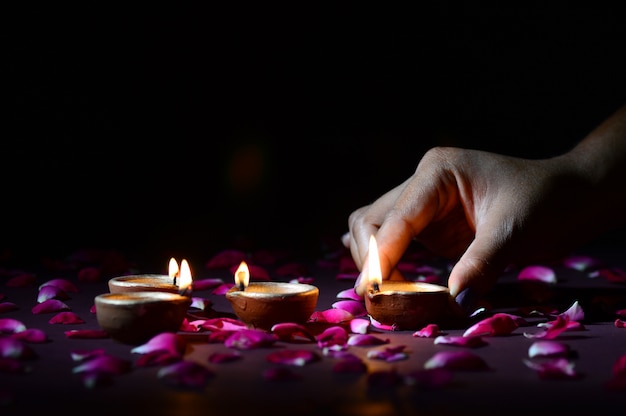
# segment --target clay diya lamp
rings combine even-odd
[[[316,286],[300,283],[272,282],[249,282],[250,277],[248,265],[243,260],[235,273],[235,285],[226,293],[226,297],[229,301],[237,317],[251,327],[268,330],[275,324],[285,322],[306,323],[315,310],[319,294],[319,290]]]
[[[191,304],[191,297],[173,293],[154,291],[150,292],[134,292],[101,294],[95,297],[96,316],[100,327],[108,333],[110,337],[122,343],[135,345],[146,342],[155,335],[164,332],[177,332],[181,325]]]
[[[454,302],[447,287],[424,282],[400,281],[388,281],[382,282],[378,251],[375,238],[371,236],[368,257],[369,289],[364,297],[367,313],[375,320],[381,324],[393,327],[398,330],[417,330],[431,323],[441,323],[443,319],[449,317],[451,304]]]
[[[169,275],[157,274],[143,274],[119,276],[108,280],[109,293],[123,293],[145,291],[153,291],[175,293],[180,293],[180,288],[177,280],[180,273],[180,269],[176,261],[173,257],[169,263]],[[189,267],[187,262],[184,258],[181,263],[181,267]]]

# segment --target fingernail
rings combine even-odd
[[[478,297],[475,292],[471,288],[467,288],[462,291],[456,296],[455,300],[464,311],[469,314],[473,312],[476,308],[478,301]]]

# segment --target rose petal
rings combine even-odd
[[[303,366],[310,363],[318,360],[319,356],[315,353],[309,350],[300,350],[286,349],[272,352],[266,356],[267,361],[276,364],[282,364],[298,366]]]
[[[70,355],[73,361],[78,362],[84,361],[106,354],[105,350],[101,348],[96,349],[88,350],[75,350],[70,352]]]
[[[439,335],[434,340],[434,344],[451,345],[464,347],[471,348],[475,348],[487,345],[487,342],[480,335],[466,336],[449,336]]]
[[[12,335],[12,337],[30,343],[43,343],[48,341],[48,338],[44,331],[34,328],[29,328],[22,331],[18,332]]]
[[[231,318],[212,318],[204,321],[201,326],[203,329],[211,331],[235,331],[247,329],[247,325],[243,322],[239,320]]]
[[[613,376],[618,377],[626,377],[626,354],[621,354],[615,361],[612,368],[612,372]]]
[[[219,278],[207,278],[203,279],[195,280],[193,282],[193,290],[196,291],[205,290],[217,287],[223,284],[225,284],[224,283],[223,279]]]
[[[128,360],[106,354],[102,354],[85,361],[83,364],[76,366],[72,369],[72,373],[80,373],[98,371],[96,372],[114,375],[124,374],[130,372],[133,363]]]
[[[212,371],[200,364],[193,361],[182,360],[163,367],[157,372],[157,377],[169,385],[186,388],[197,389],[199,390],[204,388],[208,382],[214,375]]]
[[[378,329],[389,331],[394,331],[398,330],[397,325],[393,324],[394,325],[383,324],[376,320],[370,316],[370,319],[372,326]]]
[[[567,315],[570,321],[580,321],[584,319],[585,315],[582,307],[577,300],[565,311],[560,315],[564,316],[562,315]]]
[[[54,324],[81,324],[86,322],[75,313],[70,311],[64,311],[66,312],[61,312],[52,317],[47,323]]]
[[[0,333],[7,334],[15,333],[20,332],[26,330],[26,326],[20,321],[16,319],[10,318],[0,318]]]
[[[275,269],[276,275],[286,277],[294,277],[303,276],[308,274],[308,269],[305,264],[298,262],[290,262],[292,263],[287,263],[280,266]]]
[[[342,327],[338,326],[327,327],[323,332],[316,336],[318,347],[323,348],[332,346],[337,345],[343,346],[347,345],[347,343],[349,336],[347,330]]]
[[[279,339],[275,334],[267,333],[266,331],[254,329],[245,329],[234,332],[224,341],[224,345],[229,348],[233,348],[243,350],[247,350],[271,346]]]
[[[57,279],[52,279],[45,282],[39,286],[39,290],[46,286],[51,286],[56,287],[67,293],[78,293],[79,291],[78,287],[73,283],[69,280],[60,278],[55,278]]]
[[[368,333],[371,323],[368,319],[360,318],[353,318],[349,323],[350,330],[352,333],[359,334],[364,334]]]
[[[135,365],[138,367],[147,367],[168,365],[182,360],[183,359],[181,355],[167,351],[158,350],[160,351],[153,351],[143,354],[136,360]]]
[[[439,331],[439,326],[436,324],[429,324],[417,331],[415,331],[412,335],[413,337],[417,337],[434,338],[440,335],[442,335]]]
[[[201,310],[205,310],[211,306],[213,302],[209,299],[196,297],[192,297],[192,301],[190,307],[192,308],[196,308]],[[194,290],[196,289],[195,286],[195,281],[194,284]]]
[[[295,279],[292,279],[288,282],[293,283],[312,284],[314,283],[315,279],[312,277],[304,277],[300,276]]]
[[[464,337],[477,336],[497,336],[508,335],[516,329],[518,325],[515,319],[512,315],[504,313],[497,313],[492,316],[484,319],[469,327],[463,334]]]
[[[567,330],[569,319],[567,315],[558,315],[555,320],[549,323],[549,327],[547,329],[533,334],[531,333],[524,332],[524,336],[528,338],[533,338],[554,339],[563,332]]]
[[[226,283],[220,285],[214,289],[211,293],[215,295],[225,295],[233,286],[234,288],[234,283]]]
[[[591,256],[579,255],[573,255],[563,259],[563,264],[565,267],[580,271],[586,271],[590,269],[598,267],[602,263],[597,259]]]
[[[53,299],[66,300],[70,298],[68,294],[62,289],[58,287],[54,286],[47,285],[40,288],[38,294],[37,298],[37,302],[40,303],[44,301],[49,299]]]
[[[350,300],[339,300],[341,301],[334,302],[331,306],[335,308],[344,310],[348,312],[354,317],[362,317],[367,315],[367,311],[362,301]]]
[[[18,339],[11,337],[0,337],[0,357],[10,358],[25,359],[30,359],[38,357],[33,349],[24,342]]]
[[[341,291],[337,293],[336,297],[339,299],[350,299],[363,302],[363,297],[357,294],[354,288],[350,288]]]
[[[462,350],[458,351],[443,351],[436,353],[424,363],[424,369],[443,368],[458,371],[473,371],[488,370],[489,368],[486,362],[479,356],[467,350]]]
[[[143,354],[155,351],[161,351],[168,352],[175,355],[181,355],[185,352],[186,344],[185,339],[175,333],[168,332],[164,332],[154,336],[144,344],[135,347],[131,349],[131,353]]]
[[[33,286],[36,280],[36,275],[29,273],[20,273],[6,281],[5,285],[8,287],[15,287],[13,288],[22,287],[28,287]]]
[[[315,336],[310,333],[304,326],[296,323],[282,323],[276,324],[271,328],[271,332],[277,336],[279,340],[286,342],[294,342],[303,340],[308,341],[315,342],[316,340]]]
[[[73,330],[65,331],[64,333],[67,338],[84,339],[97,339],[110,338],[107,332],[103,330],[92,330],[86,329],[84,330]]]
[[[70,307],[63,302],[59,300],[55,299],[48,299],[40,303],[39,303],[32,308],[32,314],[40,314],[70,310]]]
[[[347,342],[347,345],[354,346],[369,346],[386,344],[391,341],[388,339],[382,339],[370,334],[351,334]]]
[[[206,262],[205,267],[208,269],[228,269],[234,265],[238,265],[247,258],[245,252],[238,250],[223,250],[215,255]]]
[[[528,266],[522,269],[517,276],[518,280],[527,280],[553,284],[557,282],[556,275],[553,269],[545,266],[535,265],[533,266]]]
[[[322,311],[315,311],[311,316],[308,321],[311,322],[319,322],[336,323],[334,324],[348,322],[355,317],[352,314],[346,310],[334,308],[332,308]]]
[[[568,345],[556,341],[548,340],[539,340],[541,341],[536,341],[529,347],[528,354],[529,358],[542,357],[555,357],[559,356],[564,357],[568,356],[570,354],[570,350]]]
[[[605,279],[609,282],[618,283],[626,283],[626,271],[620,268],[612,267],[614,268],[602,268],[590,273],[588,277],[601,277]]]
[[[578,376],[574,369],[575,363],[564,358],[556,358],[552,360],[541,362],[536,362],[531,360],[525,359],[523,361],[526,366],[536,371],[538,375],[541,379],[566,379],[577,378]]]
[[[371,350],[367,352],[367,358],[374,359],[383,360],[389,362],[404,360],[408,358],[408,353],[404,352],[405,346],[401,345],[402,346],[388,347],[384,349],[376,350]]]

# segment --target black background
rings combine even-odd
[[[2,245],[21,252],[65,251],[88,246],[121,248],[161,258],[164,252],[186,256],[203,255],[228,247],[281,246],[316,249],[322,241],[339,241],[351,212],[411,175],[424,151],[435,145],[465,146],[526,157],[547,157],[565,151],[624,102],[625,14],[610,2],[573,6],[558,2],[526,2],[512,6],[482,6],[444,2],[426,6],[403,6],[378,3],[223,3],[122,6],[90,2],[69,6],[39,7],[4,12],[3,56],[5,109],[0,172],[2,180]]]

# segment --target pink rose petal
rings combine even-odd
[[[89,350],[74,350],[69,353],[73,361],[78,362],[84,361],[106,354],[105,350],[101,348]]]
[[[201,326],[203,329],[211,331],[235,331],[247,329],[247,325],[243,322],[239,320],[231,318],[212,318],[204,321]]]
[[[65,331],[64,333],[67,338],[80,339],[98,339],[109,338],[109,334],[103,330],[92,330],[86,329],[84,330],[73,330]]]
[[[364,334],[368,333],[371,323],[368,319],[360,318],[353,318],[349,323],[350,330],[352,333],[359,334]]]
[[[224,283],[223,279],[219,278],[207,278],[203,279],[193,280],[193,290],[196,291],[205,290],[218,287]]]
[[[157,372],[157,377],[168,385],[172,385],[178,387],[201,390],[206,386],[208,382],[214,375],[212,371],[206,367],[193,361],[182,360],[163,367]]]
[[[319,356],[315,353],[309,350],[302,350],[286,349],[272,352],[266,356],[267,361],[276,364],[281,364],[299,366],[303,366],[310,363],[318,360]]]
[[[334,324],[348,322],[355,317],[352,314],[346,310],[334,308],[332,308],[322,311],[314,311],[310,318],[309,317],[309,322],[319,322],[336,323]]]
[[[570,354],[570,350],[568,345],[556,341],[550,340],[540,340],[535,342],[529,347],[528,354],[529,358],[542,357],[565,357]]]
[[[618,377],[626,377],[626,353],[621,355],[615,360],[615,361],[612,368],[612,372],[613,376]]]
[[[436,324],[429,324],[417,331],[415,331],[412,335],[413,337],[417,337],[434,338],[440,335],[442,335],[439,330],[439,326]]]
[[[293,283],[312,284],[314,283],[315,279],[312,277],[305,277],[301,276],[294,279],[292,279],[288,282]]]
[[[349,299],[362,302],[363,301],[363,297],[357,294],[354,288],[350,288],[341,291],[337,293],[336,297],[339,299]]]
[[[212,305],[212,301],[209,299],[197,297],[192,297],[192,302],[190,306],[192,308],[194,308],[202,310],[206,310]],[[195,289],[195,282],[194,284],[194,291]]]
[[[242,261],[247,259],[247,255],[243,251],[237,250],[223,250],[215,255],[206,262],[205,267],[208,269],[228,269],[235,265],[239,265]]]
[[[144,344],[135,347],[131,349],[131,353],[143,354],[155,351],[161,351],[168,352],[175,355],[183,355],[186,345],[185,339],[175,333],[168,332],[164,332],[154,336]]]
[[[21,340],[17,339],[13,337],[0,337],[0,357],[10,358],[25,359],[30,359],[38,357],[33,349]]]
[[[70,311],[64,311],[66,312],[61,312],[52,317],[47,323],[54,324],[81,324],[86,322],[82,318],[75,313]]]
[[[296,323],[280,323],[275,325],[271,328],[271,332],[275,334],[280,341],[289,342],[305,341],[316,342],[315,336],[310,333],[304,326]]]
[[[376,320],[370,316],[370,319],[372,326],[378,329],[389,331],[395,331],[399,328],[394,324],[393,325],[383,324]]]
[[[135,365],[138,367],[148,367],[168,365],[180,361],[184,358],[181,355],[167,351],[160,350],[158,351],[153,351],[143,354],[136,360]]]
[[[591,256],[579,255],[573,255],[563,259],[563,264],[565,267],[580,271],[586,271],[590,269],[598,267],[602,263],[597,259]]]
[[[46,300],[51,299],[66,300],[70,298],[68,294],[62,289],[58,287],[49,285],[45,285],[39,289],[37,298],[37,302],[40,303]]]
[[[602,268],[590,273],[589,276],[594,278],[601,277],[605,279],[609,282],[618,283],[626,283],[626,273],[623,269],[614,267],[615,268]]]
[[[20,332],[26,330],[26,326],[20,321],[16,319],[10,318],[0,318],[0,334],[8,334]]]
[[[36,280],[36,275],[29,273],[20,273],[6,281],[5,285],[8,287],[15,287],[13,288],[22,287],[29,287],[34,285]]]
[[[487,342],[480,335],[466,336],[449,336],[439,335],[434,340],[434,344],[451,345],[470,348],[475,348],[487,345]]]
[[[424,369],[445,368],[449,370],[470,371],[477,371],[488,370],[489,368],[486,362],[479,356],[467,350],[462,350],[458,351],[443,351],[436,353],[424,363]]]
[[[33,328],[28,328],[23,331],[17,332],[11,336],[15,338],[30,343],[43,343],[48,341],[48,338],[45,332],[39,329]]]
[[[78,293],[79,291],[78,287],[73,283],[66,279],[58,278],[56,279],[52,279],[45,282],[39,286],[39,291],[45,286],[53,286],[58,288],[67,293]]]
[[[234,283],[224,283],[215,288],[211,293],[215,295],[225,295],[233,286],[234,288]]]
[[[371,350],[367,352],[367,358],[387,361],[388,362],[393,362],[407,359],[410,356],[404,351],[405,347],[403,344],[399,346],[389,347],[383,349],[377,350]]]
[[[367,315],[367,311],[363,302],[354,300],[341,300],[331,304],[332,308],[340,309],[344,310],[348,312],[354,317],[362,317]]]
[[[528,338],[554,339],[568,328],[569,319],[567,315],[562,316],[558,315],[555,320],[549,323],[549,327],[546,329],[533,334],[531,333],[524,332],[524,336]]]
[[[243,350],[248,350],[257,348],[268,347],[274,344],[279,339],[275,334],[267,333],[266,331],[254,329],[245,329],[234,332],[224,341],[224,345],[229,348],[233,348]]]
[[[388,339],[382,339],[374,335],[368,334],[351,334],[347,342],[347,345],[354,346],[368,346],[388,344],[391,341]]]
[[[566,311],[561,314],[562,315],[567,315],[570,321],[580,321],[584,319],[585,315],[583,309],[580,305],[578,301],[575,301]]]
[[[342,327],[338,326],[333,326],[326,329],[316,337],[317,341],[318,347],[322,348],[329,347],[336,345],[343,346],[347,345],[347,343],[349,336],[347,330]]]
[[[74,367],[71,372],[75,374],[87,372],[94,372],[94,371],[107,374],[116,375],[122,374],[130,372],[133,363],[127,360],[106,354],[99,355],[87,360],[82,364]]]
[[[463,334],[464,337],[477,336],[497,336],[508,335],[518,328],[518,324],[513,316],[505,313],[497,313],[492,316],[484,319],[469,327]]]
[[[39,303],[32,308],[32,314],[40,314],[70,310],[70,307],[63,302],[59,300],[55,299],[48,299],[40,303]]]
[[[574,369],[575,363],[564,358],[556,358],[548,361],[538,362],[527,359],[523,360],[524,364],[531,369],[536,371],[538,375],[541,379],[568,379],[577,378],[578,376]]]
[[[553,269],[545,266],[535,265],[533,266],[528,266],[522,269],[517,276],[518,280],[525,280],[541,282],[546,283],[553,284],[557,282],[556,275]]]

